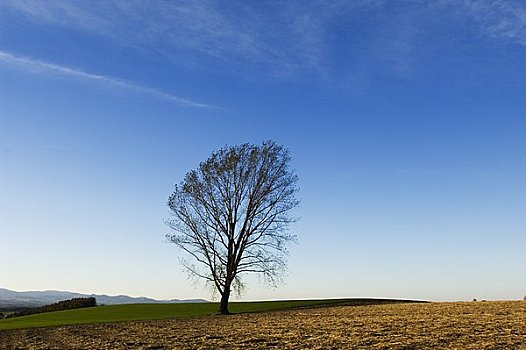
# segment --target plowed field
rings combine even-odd
[[[156,321],[130,322],[0,331],[0,349],[222,349],[385,349],[526,349],[526,302],[514,301],[510,302],[486,302],[407,304],[364,306],[331,307],[226,316],[213,316]]]

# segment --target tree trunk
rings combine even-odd
[[[230,294],[230,290],[229,289],[225,289],[224,293],[221,296],[220,307],[218,313],[221,314],[226,315],[230,314],[228,307],[229,298]]]

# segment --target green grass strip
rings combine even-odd
[[[130,321],[153,320],[211,315],[216,313],[219,307],[217,303],[180,303],[178,304],[134,304],[103,306],[38,314],[0,320],[0,330],[71,325]],[[278,301],[248,302],[231,302],[229,308],[232,313],[262,312],[300,308],[341,305],[366,305],[392,303],[410,301],[382,299],[327,299],[323,300],[300,300]]]

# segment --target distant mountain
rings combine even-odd
[[[143,297],[132,297],[124,295],[113,296],[92,294],[83,294],[71,292],[50,290],[44,291],[31,291],[19,292],[6,289],[0,288],[0,309],[20,308],[29,307],[36,307],[50,304],[74,298],[91,297],[95,297],[99,305],[129,304],[142,303],[178,303],[201,302],[207,302],[207,300],[201,299],[189,299],[181,300],[177,299],[165,300],[159,300]]]

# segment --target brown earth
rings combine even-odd
[[[526,302],[513,301],[509,302],[485,302],[406,304],[317,308],[267,313],[175,319],[169,320],[74,326],[35,329],[0,331],[0,349],[200,349],[398,349],[412,350],[417,349],[526,349]]]

